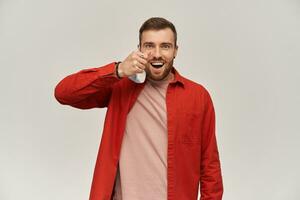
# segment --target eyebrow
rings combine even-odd
[[[164,45],[168,45],[173,46],[173,44],[168,42],[164,42],[164,43],[161,44]]]
[[[159,45],[168,45],[173,46],[173,44],[168,42],[164,42]],[[154,45],[153,44],[155,43],[151,42],[144,42],[143,45],[148,44]]]
[[[152,42],[144,42],[143,45],[148,44],[155,44]]]

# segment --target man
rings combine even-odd
[[[123,62],[114,62],[101,67],[85,69],[64,78],[55,88],[55,97],[62,104],[66,104],[81,109],[100,108],[107,107],[106,117],[91,188],[90,200],[108,200],[112,199],[123,200],[196,200],[198,195],[198,187],[200,182],[201,200],[221,200],[223,192],[222,178],[215,132],[215,116],[213,104],[208,92],[204,87],[181,76],[172,65],[177,53],[177,34],[174,25],[166,19],[157,17],[146,20],[140,29],[138,50],[131,53]],[[134,82],[128,78],[146,72],[146,80],[142,83]]]

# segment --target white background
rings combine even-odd
[[[122,60],[138,45],[138,29],[145,20],[153,16],[162,16],[173,22],[177,26],[179,50],[175,65],[181,74],[203,85],[209,90],[215,105],[217,121],[217,134],[224,181],[224,200],[300,200],[299,182],[300,176],[300,133],[299,129],[300,97],[300,2],[296,0],[281,0],[174,1],[140,1],[134,0],[130,1],[36,0],[0,0],[0,64],[1,68],[0,89],[0,200],[79,200],[88,199],[93,172],[101,136],[105,109],[79,110],[58,104],[53,96],[54,86],[65,76],[84,68],[101,66],[114,61]]]

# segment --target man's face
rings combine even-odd
[[[150,55],[148,59],[148,63],[145,70],[147,75],[147,78],[158,81],[167,79],[170,72],[173,66],[173,61],[176,56],[177,52],[177,46],[175,45],[175,41],[174,34],[170,28],[167,28],[159,30],[148,30],[143,32],[141,38],[140,51],[145,54]]]

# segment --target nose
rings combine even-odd
[[[161,54],[160,49],[161,48],[157,47],[154,49],[153,56],[156,60],[157,59],[161,58]]]

